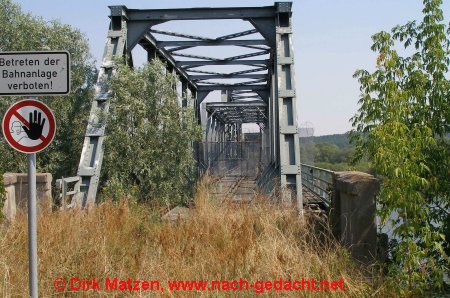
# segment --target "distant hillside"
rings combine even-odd
[[[308,141],[312,142],[316,144],[321,143],[329,143],[334,144],[340,148],[342,148],[350,146],[347,134],[334,134],[332,135],[315,136],[309,137],[301,137],[299,141],[308,142]]]
[[[335,134],[331,135],[306,137],[300,137],[300,149],[302,162],[311,165],[336,171],[356,170],[366,172],[371,172],[371,170],[367,160],[363,160],[355,165],[350,165],[349,162],[354,153],[354,145],[350,144],[347,134]]]

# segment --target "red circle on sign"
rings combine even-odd
[[[8,109],[3,119],[2,124],[2,128],[3,134],[11,147],[18,151],[25,153],[35,153],[41,151],[47,147],[52,141],[55,135],[56,129],[56,123],[55,118],[51,110],[43,103],[39,101],[31,99],[25,99],[14,104]],[[48,122],[49,126],[48,135],[46,136],[41,136],[42,143],[38,145],[34,146],[26,146],[21,144],[14,139],[11,134],[9,127],[12,116],[17,116],[17,111],[24,107],[34,107],[40,109],[43,113]],[[24,125],[23,121],[21,121]]]

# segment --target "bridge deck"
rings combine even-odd
[[[247,203],[251,202],[259,193],[259,189],[256,181],[254,177],[238,176],[215,176],[212,188],[212,194],[215,195],[221,199],[230,200],[234,202],[238,202]],[[305,187],[303,187],[303,197],[304,205],[318,205],[323,202],[320,197]]]

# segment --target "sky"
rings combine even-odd
[[[293,20],[298,123],[300,127],[313,127],[316,135],[343,133],[351,129],[350,119],[358,110],[359,84],[352,76],[356,69],[374,70],[376,55],[370,49],[372,35],[382,30],[389,30],[394,26],[412,20],[422,20],[422,0],[293,0]],[[183,1],[179,0],[152,1],[136,0],[90,0],[65,1],[57,0],[15,0],[16,3],[20,3],[24,11],[43,17],[48,20],[56,19],[80,29],[88,38],[92,54],[97,62],[101,61],[109,22],[109,5],[124,5],[130,8],[143,9],[166,8],[203,7],[271,6],[275,1],[259,0],[216,0],[212,1],[200,0]],[[443,0],[443,6],[446,22],[450,21],[450,0]]]

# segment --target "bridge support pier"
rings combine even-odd
[[[330,220],[333,233],[350,252],[355,259],[365,263],[371,263],[376,259],[377,245],[376,214],[376,203],[375,198],[379,191],[380,187],[379,181],[371,175],[360,172],[336,172],[335,177],[334,196],[332,202]]]

